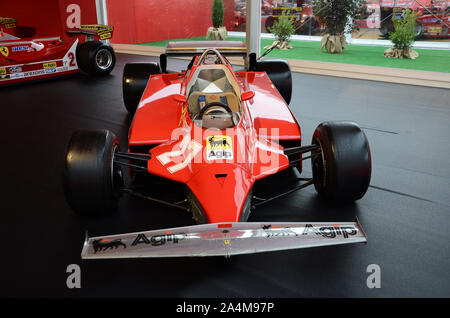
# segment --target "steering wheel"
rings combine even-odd
[[[225,111],[226,109],[227,113],[232,113],[232,110],[225,104],[221,102],[213,102],[209,103],[202,108],[199,113],[199,119],[203,119],[202,118],[206,111],[215,106],[217,106],[222,107]]]

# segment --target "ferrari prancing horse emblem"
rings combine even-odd
[[[6,57],[8,57],[9,53],[9,51],[8,47],[0,47],[0,50],[1,54],[5,56]]]

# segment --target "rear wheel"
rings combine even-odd
[[[79,45],[76,52],[77,62],[78,65],[81,70],[91,75],[106,75],[110,73],[114,67],[116,59],[114,51],[111,46],[110,46],[98,41],[89,41]]]
[[[320,154],[312,158],[313,181],[316,189],[319,194],[330,200],[344,202],[349,202],[357,200],[363,197],[367,190],[370,182],[371,174],[371,157],[369,145],[366,137],[364,133],[357,124],[350,122],[326,122],[320,124],[316,129],[313,136],[312,143],[320,146]]]
[[[424,31],[424,27],[422,23],[423,22],[417,21],[416,24],[415,31],[416,35],[415,39],[419,39],[423,37]]]
[[[292,92],[292,78],[291,71],[289,65],[286,60],[278,59],[261,59],[263,60],[256,61],[254,67],[254,71],[259,72],[266,72],[270,79],[277,89],[287,104],[289,104],[291,100]]]
[[[274,16],[271,16],[267,17],[267,18],[265,22],[265,26],[266,32],[270,32],[271,34],[270,28],[272,28],[275,21],[273,17]]]
[[[160,66],[156,63],[130,63],[125,65],[123,73],[123,80],[122,84],[123,92],[123,98],[126,109],[131,114],[135,113],[143,93],[147,85],[150,76],[156,74],[160,74],[161,72]]]
[[[389,38],[389,33],[393,31],[394,31],[394,29],[393,22],[389,19],[385,21],[382,21],[380,27],[380,29],[379,30],[382,36],[383,37],[387,39]]]
[[[297,34],[306,35],[313,35],[319,32],[320,28],[320,26],[317,20],[311,17],[306,17],[302,25],[299,21],[299,24],[302,26],[296,27],[296,32]]]
[[[106,130],[81,130],[74,133],[72,136],[67,149],[63,176],[65,197],[68,203],[75,212],[82,214],[101,214],[114,211],[121,193],[123,182],[122,172],[120,166],[114,164],[114,153],[119,150],[119,144],[116,136],[112,133]]]

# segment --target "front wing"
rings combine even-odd
[[[354,243],[367,243],[367,237],[357,219],[356,222],[330,223],[252,223],[248,222],[232,223],[216,223],[142,232],[86,238],[82,252],[82,259],[142,258],[143,257],[177,257],[200,256],[223,256],[227,257],[234,255],[313,247],[336,245]]]

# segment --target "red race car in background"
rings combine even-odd
[[[367,138],[357,124],[350,122],[324,122],[317,127],[310,145],[302,146],[300,127],[289,108],[292,91],[292,77],[287,61],[274,59],[256,59],[255,54],[250,54],[248,69],[234,71],[225,55],[246,55],[246,47],[242,42],[222,41],[198,42],[169,42],[158,63],[138,63],[126,64],[123,75],[123,96],[126,108],[134,117],[129,131],[128,151],[121,151],[118,140],[112,132],[105,130],[79,130],[72,135],[66,154],[64,174],[64,190],[68,204],[75,212],[86,215],[113,212],[122,193],[190,212],[198,225],[160,230],[86,238],[82,253],[83,259],[104,258],[199,256],[222,256],[288,249],[362,242],[367,241],[359,222],[301,223],[247,223],[249,215],[260,206],[313,184],[322,197],[335,201],[354,201],[363,197],[369,185],[371,173],[371,157]],[[277,186],[277,192],[270,195],[259,193],[256,186],[266,178],[291,168],[302,171],[302,161],[308,159],[312,162],[312,177],[296,178],[293,186],[286,189],[287,181]],[[192,56],[191,62],[185,72],[167,72],[167,55]],[[166,197],[181,188],[183,198],[170,200]],[[167,191],[154,191],[156,185],[159,189],[165,182],[170,186]],[[124,178],[122,167],[128,167],[129,178]]]
[[[82,25],[78,28],[65,30],[69,36],[35,37],[36,31],[33,27],[18,26],[16,20],[12,18],[0,18],[0,85],[8,84],[78,72],[81,70],[91,75],[98,75],[109,74],[115,65],[115,55],[113,49],[107,44],[101,41],[111,38],[113,31],[112,27],[101,25]]]
[[[383,0],[381,4],[381,24],[380,31],[384,37],[388,37],[390,32],[394,31],[392,20],[393,15],[399,18],[403,15],[404,10],[408,8],[417,13],[416,38],[426,37],[429,38],[446,38],[450,37],[449,29],[450,27],[450,1],[446,0],[421,0],[417,1],[411,0],[400,0],[396,1],[390,0]]]
[[[284,11],[292,19],[296,34],[309,35],[309,34],[313,35],[321,31],[321,27],[318,18],[312,14],[312,2],[307,0],[298,0],[294,3],[288,3],[280,6],[271,4],[272,2],[263,1],[261,7],[261,24],[263,33],[271,33],[270,29],[282,14]],[[237,1],[234,14],[234,24],[235,30],[244,30],[243,26],[246,22],[246,7],[244,6],[245,2],[238,3]]]

